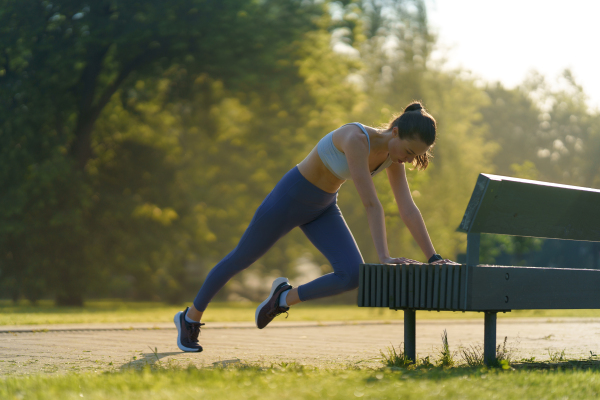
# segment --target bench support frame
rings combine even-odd
[[[496,336],[497,312],[493,311],[484,311],[484,363],[489,366],[496,363]],[[480,237],[481,238],[480,233],[467,233],[467,270],[479,264]]]
[[[496,363],[496,332],[497,312],[491,311],[486,311],[484,319],[484,360],[485,364],[489,366]]]
[[[484,314],[484,363],[489,366],[495,364],[497,360],[496,338],[497,334],[496,328],[497,324],[497,312],[493,311],[486,311]],[[416,364],[416,310],[412,309],[404,309],[404,356]]]
[[[404,351],[405,357],[409,358],[414,363],[416,363],[416,310],[412,309],[404,309]]]

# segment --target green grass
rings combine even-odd
[[[183,309],[185,305],[175,306],[151,302],[99,301],[87,301],[84,308],[72,307],[54,307],[50,301],[40,301],[36,307],[24,302],[14,305],[10,301],[0,300],[0,325],[29,325],[75,323],[126,323],[145,322],[149,323],[170,322],[177,311]],[[352,305],[317,305],[306,303],[293,307],[286,321],[296,322],[303,321],[399,320],[403,319],[403,313],[383,308],[362,308]],[[207,310],[203,319],[206,322],[216,322],[253,321],[256,304],[250,303],[212,303]],[[530,310],[499,314],[499,318],[540,317],[548,318],[569,317],[600,317],[600,310]],[[440,312],[429,312],[423,311],[417,313],[417,319],[483,319],[482,313]]]
[[[202,369],[156,369],[146,368],[141,371],[129,371],[98,374],[38,375],[23,377],[8,377],[0,381],[0,398],[5,399],[162,399],[237,399],[338,399],[478,399],[494,398],[553,399],[561,398],[578,399],[597,398],[600,394],[600,373],[598,369],[513,370],[478,368],[449,368],[395,369],[387,368],[378,370],[336,369],[316,369],[293,365],[282,365],[269,368],[249,367]]]

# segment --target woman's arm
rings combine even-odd
[[[349,165],[349,170],[358,193],[365,208],[371,234],[379,259],[381,263],[388,263],[391,259],[388,248],[383,208],[377,196],[368,165],[369,149],[368,143],[365,135],[358,128],[344,134],[344,140],[341,141],[342,150],[345,154]]]
[[[371,234],[379,259],[382,264],[391,263],[395,264],[406,263],[420,263],[417,261],[404,258],[390,258],[387,242],[384,213],[383,208],[377,196],[368,165],[369,147],[366,137],[359,128],[349,125],[342,128],[347,130],[339,141],[341,149],[345,154],[348,162],[350,173],[358,193],[365,208]]]
[[[386,170],[391,187],[398,206],[400,216],[428,260],[436,253],[428,233],[422,216],[412,197],[407,180],[404,164],[392,164]]]

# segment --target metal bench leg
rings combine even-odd
[[[496,332],[497,312],[485,312],[484,333],[484,361],[486,365],[490,366],[496,362]]]
[[[404,350],[405,356],[414,362],[416,362],[416,311],[411,309],[404,309]]]

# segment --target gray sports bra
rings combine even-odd
[[[319,156],[324,164],[338,179],[351,180],[351,177],[347,160],[345,154],[338,150],[334,145],[332,135],[334,131],[329,133],[318,142],[317,148]],[[376,170],[371,172],[371,176],[375,175],[388,167],[392,164],[392,161],[388,154],[388,157]],[[357,122],[353,122],[345,125],[357,125],[367,137],[370,153],[370,139],[368,134],[363,125]]]

